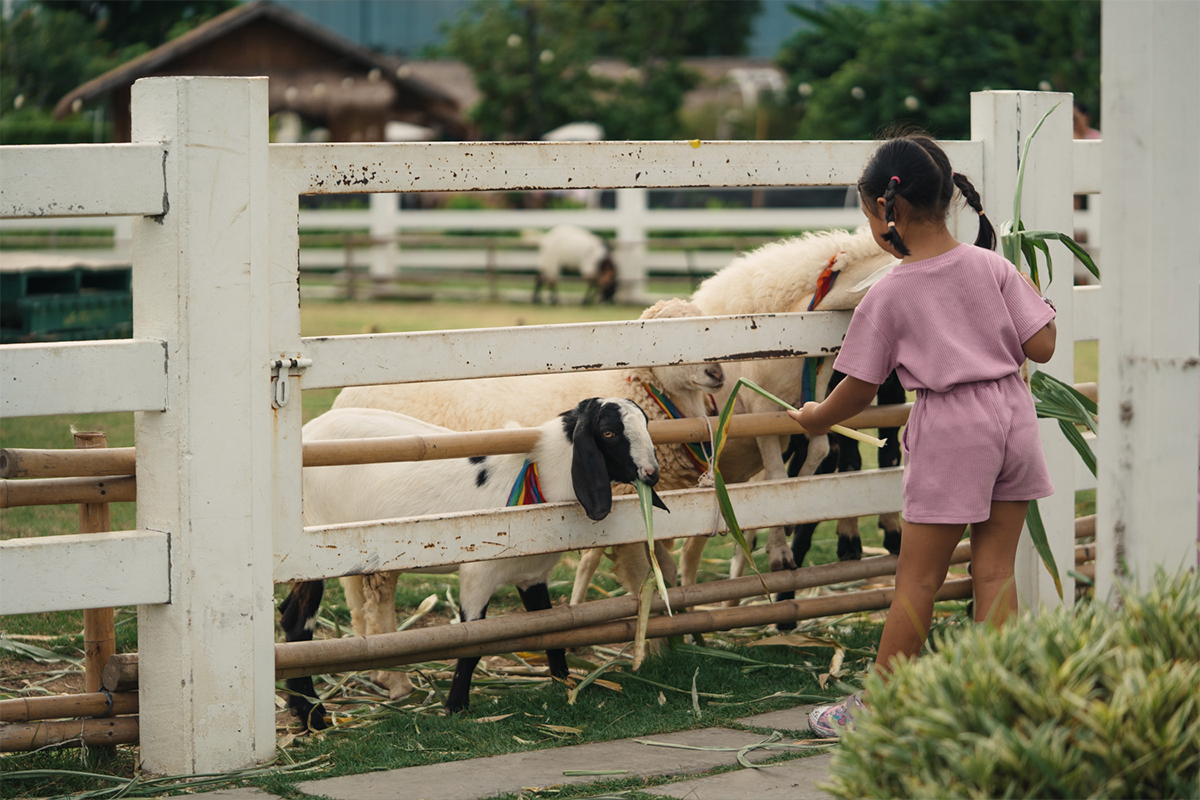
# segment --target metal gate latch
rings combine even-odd
[[[312,365],[312,359],[303,357],[277,358],[270,363],[273,387],[273,406],[280,409],[287,404],[290,392],[288,376],[298,376],[306,369]]]

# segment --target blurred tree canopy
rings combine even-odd
[[[7,144],[92,141],[93,122],[81,118],[55,122],[49,114],[56,102],[77,86],[149,50],[236,5],[236,0],[181,0],[177,2],[152,2],[148,0],[65,0],[61,2],[29,2],[17,7],[10,19],[0,19],[0,140]]]
[[[594,121],[603,126],[609,139],[665,139],[679,136],[678,112],[685,94],[698,83],[698,77],[682,65],[683,56],[744,55],[753,19],[760,9],[758,0],[689,0],[558,2],[551,0],[479,0],[448,27],[443,54],[468,64],[483,98],[472,112],[485,138],[537,139],[547,131],[573,121]],[[608,77],[591,68],[597,58],[619,58],[629,66],[623,77]]]
[[[776,60],[789,77],[789,94],[800,107],[800,121],[794,136],[804,139],[869,139],[894,124],[917,126],[944,140],[970,137],[970,93],[987,88],[1068,91],[1091,109],[1095,124],[1099,93],[1100,65],[1100,0],[946,0],[940,3],[883,1],[873,7],[831,4],[818,11],[791,5],[791,12],[813,24],[783,44]]]

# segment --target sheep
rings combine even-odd
[[[303,469],[303,514],[306,525],[325,525],[361,520],[384,519],[505,506],[520,480],[539,487],[545,503],[578,499],[590,519],[603,520],[612,508],[612,482],[657,484],[659,468],[643,411],[628,399],[592,397],[541,425],[537,443],[529,453],[424,462],[396,462]],[[466,563],[459,566],[461,615],[465,622],[484,618],[491,595],[500,584],[515,584],[528,611],[550,608],[547,577],[559,559],[558,552]],[[332,410],[303,426],[305,441],[399,436],[451,432],[412,417],[378,409],[346,408]],[[298,583],[280,607],[287,641],[312,640],[313,621],[323,592],[323,580]],[[288,679],[289,707],[309,730],[325,728],[324,708],[309,701],[315,694],[311,677]],[[471,677],[479,657],[459,659],[446,703],[446,714],[468,709]],[[395,572],[343,578],[361,597],[372,592],[387,591],[387,606],[394,610]],[[562,679],[569,674],[563,649],[547,652],[552,677]],[[361,635],[373,633],[361,616],[354,618],[355,632]],[[664,506],[655,492],[655,505]]]
[[[577,269],[588,284],[582,302],[586,305],[597,292],[600,302],[612,302],[617,287],[616,268],[609,247],[602,238],[579,226],[562,224],[537,237],[538,243],[538,271],[532,298],[533,303],[540,303],[540,292],[543,284],[547,285],[551,304],[558,304],[557,284],[563,266]]]
[[[808,234],[775,242],[740,256],[705,281],[697,289],[691,299],[706,315],[773,313],[809,310],[821,275],[828,268],[838,273],[836,282],[815,308],[825,310],[854,308],[869,287],[898,262],[878,246],[866,225],[852,232],[838,230]],[[785,401],[798,406],[810,397],[803,397],[805,358],[742,362],[726,365],[727,383],[715,397],[722,406],[740,376],[748,378]],[[728,483],[748,481],[762,470],[768,480],[787,476],[780,437],[768,436],[756,440],[736,439],[727,442],[720,465],[723,476]],[[772,529],[768,539],[768,554],[771,570],[794,569],[799,563],[788,548],[784,530]],[[679,568],[684,584],[694,582],[704,541],[698,538],[686,540]],[[814,437],[797,474],[813,475],[830,452],[828,437]],[[852,559],[861,553],[861,544],[857,548],[857,522],[839,524],[839,557]],[[755,393],[742,390],[736,399],[738,412],[761,412],[778,410],[778,406]],[[814,390],[815,397],[824,397],[832,375],[832,357],[820,359]],[[745,565],[743,553],[736,551],[730,577],[741,575]]]
[[[494,428],[509,420],[531,426],[557,409],[589,396],[607,396],[631,398],[652,419],[663,419],[669,416],[654,400],[646,387],[653,386],[672,401],[681,416],[693,417],[716,413],[709,395],[724,386],[724,370],[720,364],[710,363],[603,371],[463,380],[449,382],[352,387],[344,389],[335,400],[333,408],[358,407],[380,408],[409,414],[458,431]],[[684,445],[664,445],[656,448],[661,470],[659,489],[693,488],[704,468],[696,463]],[[610,548],[614,576],[627,591],[636,594],[650,565],[644,545],[624,545]],[[698,308],[680,299],[661,301],[642,312],[641,319],[701,316]],[[571,602],[582,602],[602,552],[598,549],[583,554]],[[668,584],[675,584],[677,574],[668,541],[658,541],[654,550]]]

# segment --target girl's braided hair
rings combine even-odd
[[[876,198],[883,197],[885,201],[884,211],[889,230],[882,236],[902,255],[910,254],[895,227],[894,206],[897,197],[903,197],[909,204],[914,214],[932,219],[945,219],[956,186],[968,204],[979,216],[979,231],[974,245],[991,250],[995,248],[996,239],[994,228],[984,213],[978,192],[966,177],[954,172],[945,153],[932,138],[921,134],[908,134],[889,139],[878,148],[866,164],[858,183],[859,195],[868,208],[872,209]]]

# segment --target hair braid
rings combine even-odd
[[[906,256],[910,254],[895,226],[895,215],[894,210],[895,198],[899,190],[900,182],[898,178],[894,176],[889,180],[883,195],[885,202],[885,221],[888,226],[888,231],[881,237],[893,246],[901,255]]]
[[[970,207],[978,213],[979,219],[979,229],[974,245],[990,250],[994,250],[996,243],[996,238],[993,226],[984,213],[980,196],[971,183],[965,176],[959,173],[953,173],[953,181]]]

